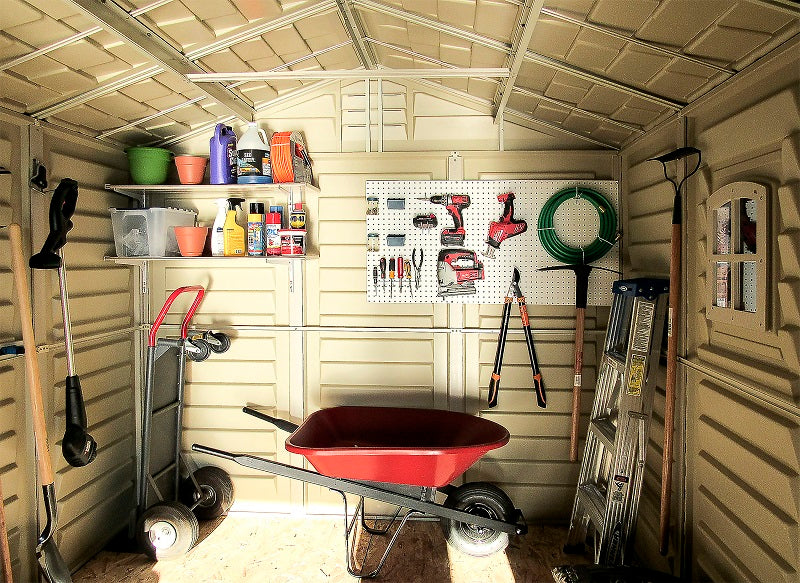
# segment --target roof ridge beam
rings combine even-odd
[[[494,122],[498,123],[512,93],[520,69],[524,61],[526,53],[531,41],[535,26],[538,20],[540,12],[543,8],[544,0],[525,0],[525,4],[519,8],[517,21],[515,25],[511,48],[507,61],[510,72],[509,77],[501,81],[494,98]]]
[[[377,61],[376,56],[370,47],[365,41],[364,27],[359,16],[353,9],[351,0],[335,0],[338,11],[344,28],[353,45],[356,54],[362,67],[366,69],[375,69],[377,65]]]
[[[71,3],[78,7],[88,16],[95,20],[105,29],[121,37],[128,43],[145,54],[159,66],[188,80],[187,73],[205,72],[204,70],[167,42],[147,26],[131,16],[113,1],[99,2],[95,0],[71,0]],[[202,92],[235,115],[245,120],[253,119],[255,112],[254,108],[240,97],[221,85],[210,85],[205,87],[195,86]]]
[[[306,80],[333,79],[401,79],[424,78],[462,78],[477,77],[500,78],[508,77],[510,73],[507,68],[469,68],[401,69],[380,68],[374,69],[314,70],[284,71],[204,73],[191,73],[186,75],[190,81],[198,83],[208,83],[226,81],[263,81],[279,79]]]

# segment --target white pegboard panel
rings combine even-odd
[[[538,272],[540,268],[560,264],[542,248],[536,230],[539,214],[545,203],[557,192],[565,188],[578,186],[590,188],[604,195],[614,205],[619,218],[619,190],[617,181],[597,180],[486,180],[482,181],[366,181],[366,198],[377,198],[377,214],[366,216],[366,232],[379,234],[379,250],[367,252],[366,289],[368,302],[404,302],[427,303],[436,302],[492,304],[503,303],[515,266],[521,273],[520,287],[530,305],[575,305],[575,276],[572,271]],[[463,248],[476,252],[477,258],[484,266],[484,279],[475,282],[476,294],[438,297],[437,266],[441,229],[453,228],[453,220],[444,206],[431,203],[427,199],[436,194],[467,194],[471,205],[462,211],[466,236]],[[565,201],[555,212],[554,223],[558,236],[565,243],[574,247],[589,244],[597,237],[599,225],[597,211],[587,201]],[[413,249],[424,252],[419,289],[413,288],[413,299],[405,279],[401,295],[395,279],[391,298],[387,268],[386,291],[379,276],[377,294],[374,289],[372,272],[382,256],[411,258]],[[492,258],[484,257],[489,223],[500,219],[504,207],[496,197],[506,192],[514,192],[514,219],[523,219],[529,224],[526,232],[505,240]],[[611,285],[618,275],[595,269],[590,276],[588,305],[611,305]],[[592,265],[614,270],[619,270],[619,242],[611,251]],[[411,221],[415,215],[436,214],[438,226],[432,229],[416,229]],[[401,247],[388,247],[387,235],[405,234],[405,244]],[[401,210],[388,209],[389,198],[405,198],[405,208]]]

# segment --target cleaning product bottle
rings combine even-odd
[[[236,135],[231,127],[221,123],[216,125],[214,134],[210,141],[210,184],[235,184],[237,181],[237,166]]]
[[[263,202],[250,203],[247,226],[247,256],[263,256],[265,251],[265,206]]]
[[[272,183],[270,156],[270,147],[267,143],[267,137],[264,131],[259,129],[256,122],[249,122],[247,131],[242,135],[237,144],[237,169],[238,175],[237,182],[241,184],[264,183]]]
[[[245,232],[243,227],[237,223],[236,217],[237,207],[241,209],[241,206],[245,199],[241,198],[227,198],[228,206],[223,230],[224,234],[224,256],[245,256]]]
[[[224,239],[224,227],[226,219],[228,206],[228,199],[224,198],[215,199],[215,204],[217,204],[218,208],[216,217],[212,227],[211,240],[211,248],[212,256],[225,256]]]

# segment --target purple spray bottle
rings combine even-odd
[[[210,141],[210,184],[235,184],[237,181],[237,169],[236,136],[232,128],[221,123],[216,125],[214,134]]]

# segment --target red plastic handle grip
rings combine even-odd
[[[202,286],[196,285],[194,286],[186,286],[178,288],[168,297],[150,329],[148,340],[148,347],[154,347],[156,343],[157,330],[163,322],[173,302],[180,294],[190,292],[198,292],[184,319],[181,328],[181,338],[185,339],[187,336],[188,325],[204,296],[205,290]]]

